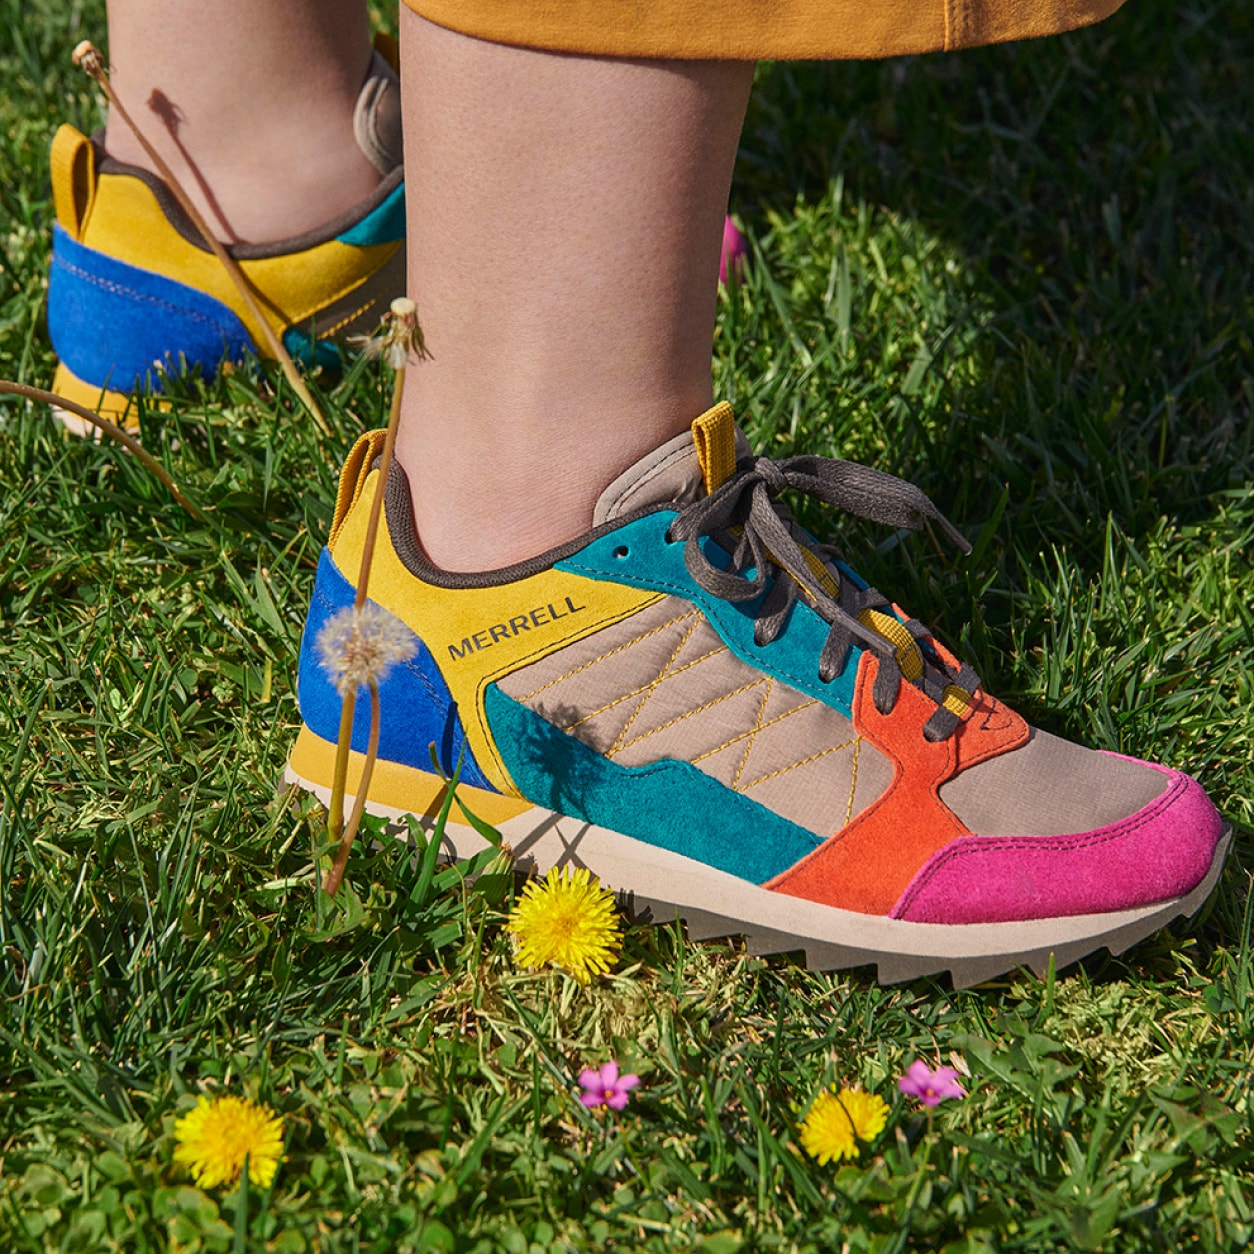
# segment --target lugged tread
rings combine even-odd
[[[1178,917],[1195,914],[1210,894],[1223,868],[1233,829],[1227,825],[1216,847],[1207,876],[1187,894],[1127,923],[1050,945],[975,954],[960,957],[896,952],[842,943],[838,937],[808,936],[753,924],[701,907],[685,906],[645,893],[623,888],[618,895],[628,913],[641,921],[663,924],[681,919],[694,942],[742,936],[748,953],[758,956],[803,952],[808,969],[824,971],[874,966],[879,984],[890,985],[929,975],[949,974],[955,988],[969,988],[1025,966],[1042,978],[1052,960],[1058,970],[1104,947],[1116,956]],[[520,869],[527,867],[529,846],[562,820],[555,815],[536,826],[528,840],[514,843]],[[304,788],[329,803],[329,790],[300,776],[289,765],[283,782]],[[581,863],[576,851],[588,829],[585,824],[577,838],[564,846],[564,856],[557,861]],[[443,850],[449,861],[466,855],[447,830]],[[396,822],[404,812],[368,803],[367,811]],[[345,805],[350,808],[355,798],[345,797]],[[429,827],[430,817],[419,816]]]

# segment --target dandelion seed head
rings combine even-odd
[[[516,960],[524,967],[536,969],[555,964],[568,972],[579,984],[587,985],[594,974],[606,974],[621,951],[621,925],[612,894],[586,868],[552,868],[542,881],[529,881],[509,918],[506,929],[514,935]]]
[[[416,637],[402,621],[373,602],[367,601],[362,607],[347,606],[333,614],[319,631],[315,639],[315,650],[321,666],[331,678],[341,696],[345,697],[372,682],[377,686],[383,682],[392,666],[408,661],[417,651]]]
[[[239,1181],[247,1157],[250,1182],[264,1188],[268,1187],[282,1158],[283,1121],[268,1107],[243,1098],[228,1096],[212,1098],[201,1095],[194,1110],[176,1121],[174,1161],[188,1168],[199,1188],[210,1188]]]
[[[103,73],[104,65],[101,55],[90,40],[83,40],[76,45],[71,54],[73,64],[94,78]]]
[[[427,356],[415,302],[406,296],[392,300],[389,312],[384,316],[382,328],[373,336],[349,336],[346,342],[371,360],[382,359],[391,370],[398,371],[404,367],[411,355],[421,358]]]

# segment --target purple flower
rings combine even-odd
[[[729,215],[725,220],[722,244],[719,279],[721,284],[726,284],[730,273],[734,273],[737,278],[742,278],[749,251],[747,241]]]
[[[579,1075],[579,1084],[584,1091],[580,1094],[580,1101],[591,1110],[606,1105],[615,1110],[622,1110],[627,1104],[629,1091],[639,1083],[639,1076],[632,1074],[620,1076],[617,1063],[611,1060],[598,1069],[586,1069]]]
[[[958,1071],[951,1067],[941,1066],[933,1070],[923,1060],[917,1059],[899,1079],[899,1089],[905,1095],[917,1097],[925,1106],[934,1107],[944,1099],[965,1097],[965,1091],[958,1080]]]

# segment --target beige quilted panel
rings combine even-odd
[[[738,660],[697,609],[679,598],[664,598],[631,617],[499,681],[504,692],[623,766],[641,766],[663,759],[687,760],[710,776],[772,808],[786,818],[824,837],[833,834],[881,794],[892,779],[888,760],[856,734],[851,722],[837,711]]]

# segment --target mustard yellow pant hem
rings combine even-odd
[[[1111,15],[1124,0],[531,0],[405,0],[409,6],[428,20],[454,31],[495,42],[556,51],[633,58],[717,59],[868,59],[968,47],[1053,34],[1087,25]]]

